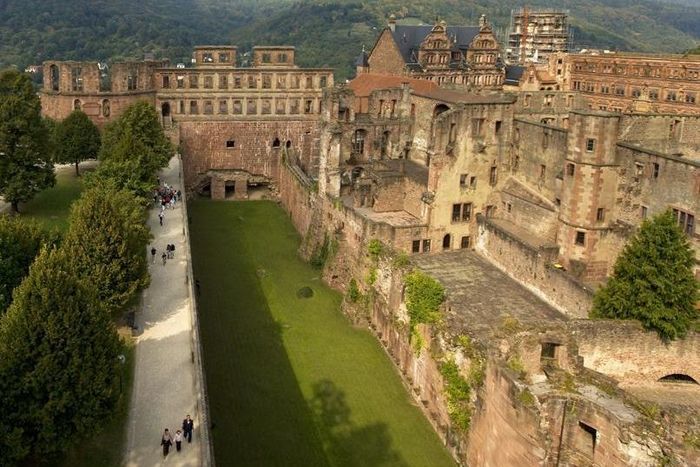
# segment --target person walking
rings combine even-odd
[[[167,256],[165,252],[163,253],[162,254],[162,262],[163,266],[165,266],[167,261]]]
[[[170,245],[170,249],[171,259],[173,259],[174,258],[175,246],[176,245],[172,244]]]
[[[157,251],[154,246],[153,248],[152,246],[151,251],[152,259],[152,263],[155,263],[155,260]]]
[[[172,438],[168,429],[169,428],[165,428],[163,435],[162,434],[161,444],[163,451],[163,456],[166,457],[169,453],[170,446],[172,446]]]
[[[193,421],[188,413],[183,421],[182,427],[184,434],[185,438],[187,438],[189,444],[190,443],[191,443],[192,438],[193,426],[194,428]]]
[[[158,216],[159,218],[159,220],[160,226],[164,226],[163,225],[164,214],[162,210],[161,211]]]
[[[179,452],[181,451],[182,438],[182,431],[178,429],[176,432],[174,439],[176,447],[176,451]]]

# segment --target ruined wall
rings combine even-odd
[[[567,315],[574,317],[586,317],[592,306],[592,291],[579,283],[566,272],[557,269],[552,265],[556,262],[558,251],[553,244],[551,248],[539,249],[533,245],[529,245],[517,237],[497,228],[484,219],[480,224],[479,233],[476,243],[476,250],[508,275],[522,284],[545,301]]]
[[[578,92],[555,91],[524,91],[518,93],[518,98],[516,102],[514,111],[516,118],[523,120],[548,124],[560,128],[567,128],[569,119],[568,114],[570,110],[585,108],[586,106],[585,98]]]
[[[277,179],[283,149],[289,141],[289,148],[299,153],[304,160],[310,160],[317,145],[318,131],[314,120],[255,121],[201,121],[183,121],[179,122],[180,134],[180,148],[185,166],[185,175],[189,187],[210,170],[242,170],[254,175],[262,175],[271,179]],[[278,147],[272,147],[276,140],[280,142]]]
[[[631,142],[656,151],[672,154],[679,152],[688,154],[688,149],[693,149],[696,154],[700,149],[700,116],[672,115],[655,114],[651,115],[637,114],[623,114],[620,123],[620,141]]]
[[[584,366],[614,378],[620,382],[621,387],[632,387],[642,385],[654,385],[660,378],[675,373],[688,375],[700,382],[700,334],[692,332],[684,339],[663,343],[656,333],[644,331],[639,323],[631,321],[587,320],[578,320],[571,323],[572,333],[577,340],[579,353],[583,358]]]

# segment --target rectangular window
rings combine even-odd
[[[495,122],[494,131],[496,136],[497,136],[501,133],[500,132],[502,125],[502,121],[497,121]]]
[[[291,114],[299,114],[300,104],[300,103],[299,99],[293,98],[295,99],[290,99],[290,103],[289,112]]]
[[[184,100],[180,100],[179,103],[179,112],[180,114],[184,114],[186,110],[185,109],[185,102]]]
[[[453,204],[452,213],[452,222],[459,222],[461,219],[461,209],[462,205],[460,204]]]
[[[137,89],[138,78],[136,72],[131,70],[127,76],[127,90],[128,90],[132,91]]]
[[[249,76],[248,77],[248,88],[253,89],[257,88],[257,83],[255,78],[256,77],[251,75]]]
[[[284,98],[277,98],[275,101],[275,113],[279,115],[282,115],[286,113],[286,102]]]
[[[295,89],[299,89],[300,87],[301,78],[300,75],[296,74],[294,75],[292,75],[291,82],[291,88]]]
[[[593,152],[595,148],[595,144],[596,140],[591,138],[588,138],[586,141],[586,151],[589,152]]]
[[[422,243],[423,245],[423,252],[425,253],[430,252],[430,249],[431,243],[430,239],[424,239]]]
[[[287,54],[285,53],[282,53],[278,54],[278,62],[281,63],[286,63],[287,61]]]
[[[668,90],[670,91],[666,91],[666,100],[669,101],[676,101],[677,99],[677,95],[676,91],[674,91]]]
[[[465,249],[470,247],[470,236],[463,236],[461,237],[460,248]]]
[[[227,140],[226,143],[226,147],[227,149],[231,149],[235,148],[235,141],[233,140]]]
[[[495,166],[490,167],[490,172],[489,183],[491,186],[495,186],[497,182],[497,167]]]
[[[463,188],[467,187],[468,183],[468,178],[467,174],[461,174],[460,176],[460,180],[459,184],[461,188]]]
[[[233,102],[232,109],[232,113],[238,115],[242,114],[242,101],[240,100],[234,100]]]
[[[190,114],[195,115],[196,115],[199,113],[198,106],[198,102],[194,100],[192,101],[190,101]]]
[[[485,214],[487,218],[490,218],[494,216],[496,210],[494,205],[487,205],[485,210]]]
[[[412,253],[419,253],[420,251],[421,241],[419,240],[415,240],[413,241],[412,242]]]
[[[483,132],[484,120],[483,118],[473,118],[472,121],[472,136],[475,137],[479,137],[483,136]]]
[[[620,85],[616,85],[618,86],[615,86],[615,95],[620,96],[624,96],[625,94],[625,90],[624,86]]]
[[[204,114],[209,115],[213,114],[213,105],[212,101],[208,100],[204,102]]]
[[[249,115],[252,115],[257,114],[257,100],[255,99],[248,99],[247,102],[247,112],[245,112]]]
[[[165,75],[163,76],[162,77],[162,88],[166,89],[170,88],[170,76],[166,75]]]
[[[659,90],[657,89],[649,89],[649,96],[650,100],[658,100],[659,98]]]
[[[542,164],[540,166],[540,170],[539,177],[540,181],[544,181],[546,174],[546,165]]]
[[[696,101],[696,93],[692,92],[686,92],[685,95],[685,102],[687,103],[694,104]]]
[[[596,215],[596,219],[599,223],[600,222],[604,221],[605,217],[605,209],[603,208],[598,208],[597,211]]]
[[[227,114],[228,112],[228,103],[226,100],[222,100],[220,101],[219,102],[219,114]]]
[[[177,81],[177,85],[176,85],[178,89],[182,89],[185,87],[184,82],[184,76],[180,76],[177,76],[176,81]]]
[[[78,67],[74,67],[71,69],[72,89],[74,92],[78,92],[83,91],[83,87],[82,68]]]
[[[687,235],[692,236],[694,233],[694,215],[677,209],[673,209],[674,216],[675,216],[680,227]]]
[[[575,170],[575,165],[572,163],[568,163],[567,166],[567,175],[570,176],[574,176]]]
[[[319,79],[319,84],[321,88],[325,88],[327,86],[328,78],[325,76],[321,76]]]
[[[470,189],[476,189],[477,181],[476,176],[472,176],[471,178],[470,176]]]
[[[313,100],[307,99],[304,104],[304,113],[308,114],[313,112]]]
[[[524,107],[529,107],[531,102],[531,95],[525,95],[524,98]]]
[[[228,76],[226,75],[219,75],[219,89],[227,89],[228,87]]]
[[[242,81],[241,77],[237,76],[235,76],[233,82],[233,87],[237,89],[240,89],[242,86]]]
[[[262,56],[262,62],[265,63],[270,63],[271,61],[271,54],[269,53],[263,53]]]
[[[646,206],[641,206],[640,216],[642,219],[646,219],[648,215],[648,207]]]
[[[213,87],[213,76],[208,75],[204,77],[204,88],[207,89],[212,89]]]
[[[271,99],[262,99],[261,106],[261,114],[265,115],[270,114],[271,114],[271,110],[272,106]]]
[[[229,61],[229,54],[227,53],[219,53],[219,63],[228,63]]]
[[[581,246],[585,245],[585,241],[586,233],[581,231],[577,231],[576,234],[575,240],[575,244]]]
[[[472,203],[460,203],[458,204],[454,204],[452,210],[452,222],[466,222],[470,221],[471,217],[472,209]]]
[[[203,62],[206,63],[211,63],[214,61],[212,53],[204,53],[203,56]]]
[[[306,89],[309,89],[313,88],[313,77],[311,76],[307,76],[306,79]]]
[[[196,75],[192,74],[194,75],[189,75],[189,86],[191,89],[195,89],[198,88],[198,75]]]
[[[271,88],[272,76],[269,74],[263,74],[262,77],[262,88],[265,89],[269,89]]]
[[[276,88],[279,89],[286,89],[287,75],[283,74],[279,74],[277,75]]]
[[[656,179],[659,177],[660,169],[660,165],[657,163],[653,163],[653,178]]]

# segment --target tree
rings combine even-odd
[[[95,158],[100,150],[101,140],[99,131],[96,126],[85,113],[79,110],[74,110],[67,118],[57,124],[54,137],[55,153],[54,161],[58,163],[70,163],[75,165],[76,176],[80,176],[79,167],[80,162],[91,158]]]
[[[80,275],[91,283],[101,302],[111,314],[119,314],[135,296],[137,292],[149,284],[146,250],[151,235],[145,223],[145,213],[137,197],[128,191],[116,189],[112,184],[89,188],[72,207],[69,219],[70,225],[64,241],[65,248],[72,252],[73,260]]]
[[[64,450],[73,440],[94,432],[111,413],[118,396],[118,357],[122,348],[115,327],[89,283],[79,279],[71,260],[72,251],[62,249],[44,249],[33,264],[27,277],[17,289],[13,303],[0,321],[0,409],[3,415],[0,420],[0,450],[3,454],[0,463],[12,464],[28,454],[45,455]]]
[[[698,293],[698,283],[693,274],[694,254],[686,236],[677,225],[676,218],[672,211],[668,211],[650,220],[644,221],[636,235],[630,240],[617,260],[613,274],[607,284],[596,293],[591,317],[639,320],[645,328],[654,330],[665,340],[683,337],[697,319],[698,313],[695,307],[700,297]]]
[[[0,72],[0,193],[11,205],[14,212],[19,212],[19,203],[28,201],[38,192],[53,185],[55,180],[48,142],[48,131],[41,117],[40,103],[29,78],[15,70]]]
[[[13,289],[18,286],[27,274],[32,263],[44,244],[54,245],[58,244],[58,234],[47,232],[39,227],[35,222],[23,219],[0,216],[0,317],[10,304]]]
[[[104,133],[99,157],[101,161],[100,167],[87,180],[89,186],[97,186],[112,183],[118,189],[127,189],[143,199],[148,199],[156,182],[156,172],[167,164],[173,152],[172,146],[163,131],[154,108],[148,103],[143,101],[132,105],[118,119],[107,126]]]

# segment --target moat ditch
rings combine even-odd
[[[369,331],[352,326],[340,310],[341,296],[321,282],[320,273],[299,258],[296,252],[300,239],[284,211],[273,202],[260,201],[238,202],[196,200],[190,204],[192,249],[195,276],[200,283],[199,312],[216,462],[220,465],[349,466],[446,466],[454,463],[418,407],[413,404],[392,363]]]

